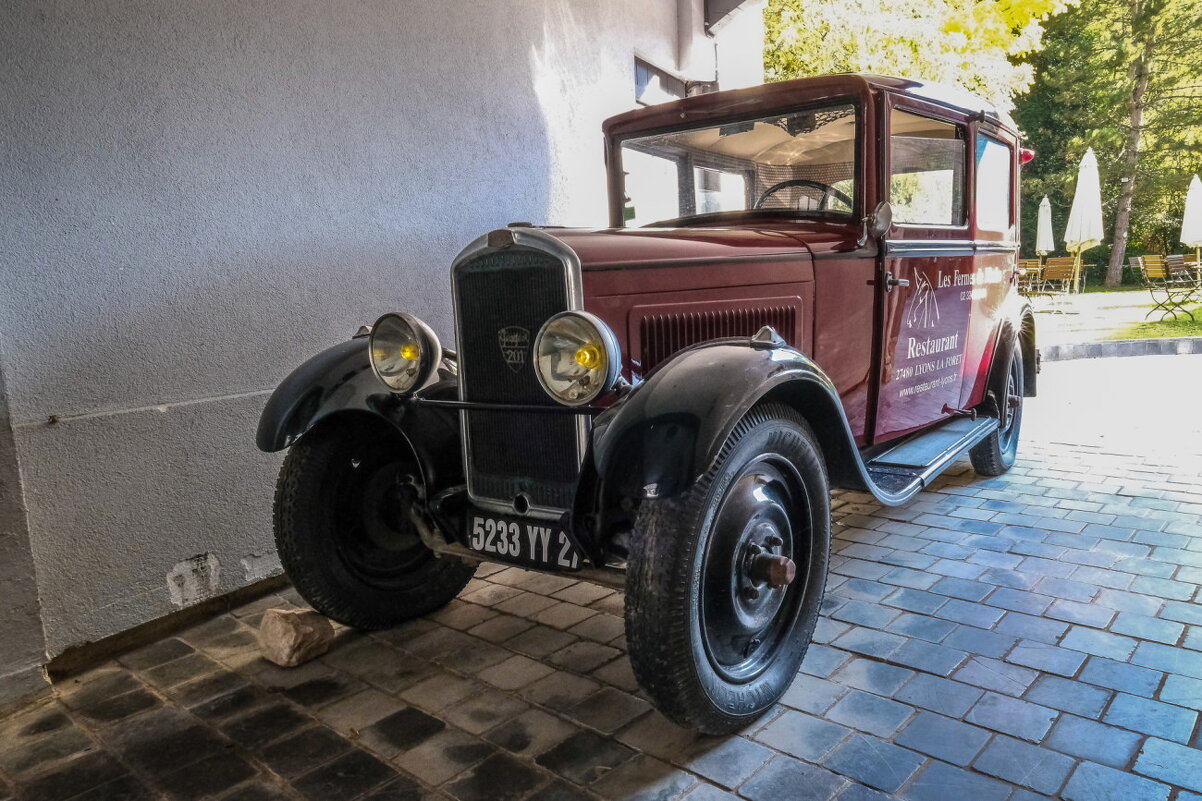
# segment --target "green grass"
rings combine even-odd
[[[1202,303],[1189,308],[1196,320],[1192,320],[1180,311],[1175,318],[1171,317],[1162,321],[1157,319],[1158,313],[1149,320],[1128,325],[1106,336],[1105,339],[1116,340],[1155,338],[1168,338],[1202,336]]]
[[[1090,285],[1083,288],[1084,293],[1102,293],[1123,292],[1142,291],[1146,288],[1140,285],[1121,285],[1117,287],[1108,287],[1100,284],[1098,285]]]

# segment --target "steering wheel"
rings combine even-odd
[[[798,186],[808,187],[822,192],[822,197],[819,203],[819,208],[827,208],[831,197],[835,198],[846,204],[850,210],[853,205],[851,198],[841,191],[827,184],[807,179],[789,179],[774,184],[765,190],[754,205],[754,209],[761,209],[768,198],[775,193],[783,189]]]

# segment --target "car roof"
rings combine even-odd
[[[680,125],[683,120],[703,125],[707,120],[743,115],[750,117],[804,98],[801,102],[821,101],[825,97],[868,94],[882,90],[914,97],[972,116],[978,115],[1012,131],[1017,131],[1017,126],[1008,114],[990,102],[964,89],[934,82],[864,73],[845,73],[781,81],[748,88],[712,92],[630,111],[607,119],[603,127],[607,136],[623,136],[630,133]]]

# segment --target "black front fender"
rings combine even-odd
[[[778,400],[795,408],[809,421],[823,450],[832,482],[839,486],[861,488],[859,456],[835,386],[817,364],[793,347],[741,340],[727,340],[686,349],[659,368],[624,401],[595,418],[592,443],[595,469],[603,484],[623,497],[660,498],[676,495],[702,476],[711,467],[732,429],[753,405],[765,400]]]
[[[360,411],[383,417],[382,409],[392,398],[371,370],[367,349],[369,340],[361,338],[340,343],[310,358],[283,380],[270,397],[260,417],[256,435],[256,444],[262,451],[275,452],[288,446],[314,425],[332,413],[346,411]]]
[[[389,392],[375,375],[370,366],[367,338],[360,338],[338,344],[312,357],[285,378],[270,397],[261,415],[256,435],[256,443],[261,450],[272,452],[286,448],[315,426],[338,417],[367,417],[386,424],[402,436],[409,446],[429,489],[433,491],[461,480],[463,474],[459,443],[459,416],[454,410],[412,403]],[[426,385],[422,390],[423,398],[450,400],[458,397],[456,380],[450,379]]]

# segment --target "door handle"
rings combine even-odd
[[[887,273],[885,280],[886,291],[888,292],[897,287],[909,287],[911,282],[907,279],[901,279],[893,277],[892,273]]]

